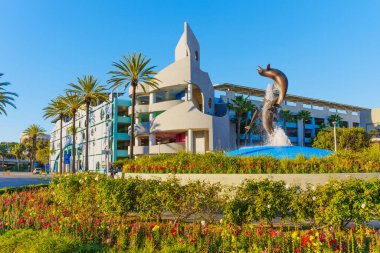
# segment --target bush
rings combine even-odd
[[[0,235],[0,253],[6,253],[13,252],[28,253],[26,252],[35,253],[48,253],[52,252],[57,253],[88,252],[98,252],[102,250],[102,246],[95,244],[89,244],[83,243],[76,239],[66,236],[58,236],[50,232],[46,231],[36,231],[29,229],[18,229],[16,230],[8,231],[2,235]]]
[[[349,128],[339,128],[339,126],[336,130],[337,134],[337,150],[344,150],[359,151],[370,146],[370,137],[368,133],[362,128],[357,127]],[[318,132],[316,136],[313,141],[313,147],[331,150],[334,150],[334,132],[333,128],[325,128]]]
[[[333,154],[324,158],[311,157],[309,160],[300,155],[295,159],[285,159],[279,160],[269,156],[255,157],[230,157],[226,156],[222,153],[194,154],[186,153],[181,153],[177,155],[169,155],[145,156],[132,160],[126,160],[123,167],[123,172],[136,173],[204,173],[208,174],[213,173],[219,174],[236,173],[246,174],[265,173],[339,173],[343,172],[347,173],[358,172],[380,172],[380,147],[374,146],[361,150],[360,152],[348,150],[340,150],[337,154]]]

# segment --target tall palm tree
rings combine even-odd
[[[51,101],[48,106],[43,109],[44,111],[44,117],[45,119],[49,118],[53,118],[52,122],[56,123],[59,119],[60,123],[60,140],[59,169],[59,173],[63,173],[63,146],[62,139],[63,121],[66,116],[68,116],[66,106],[64,102],[64,97],[60,96]]]
[[[9,148],[7,144],[5,143],[0,143],[0,155],[2,158],[2,170],[5,171],[5,167],[4,162],[5,157],[9,154]]]
[[[333,124],[333,122],[336,122],[338,126],[341,126],[342,124],[342,117],[339,116],[339,114],[333,114],[329,116],[328,119],[327,119],[331,127]]]
[[[305,129],[306,123],[304,122],[311,120],[311,113],[309,111],[305,110],[300,110],[302,111],[299,111],[297,115],[297,119],[302,120],[303,130],[303,136],[304,134],[303,138],[304,142],[303,140],[303,147],[305,144]]]
[[[132,55],[128,53],[128,57],[122,56],[122,59],[111,64],[117,69],[107,72],[113,76],[107,81],[112,84],[110,88],[114,90],[119,87],[123,86],[125,90],[128,86],[132,86],[132,114],[131,133],[130,150],[129,157],[133,159],[134,135],[135,114],[136,94],[136,89],[139,85],[145,91],[144,85],[157,89],[160,81],[153,76],[158,73],[153,69],[157,66],[148,66],[151,60],[146,58],[140,53],[133,53]]]
[[[66,96],[64,97],[63,98],[63,103],[65,107],[65,111],[66,111],[68,116],[72,118],[72,173],[75,173],[76,151],[76,142],[75,138],[76,134],[76,125],[75,127],[76,121],[76,114],[83,104],[83,101],[81,97],[74,93],[70,92],[66,92]]]
[[[284,130],[287,135],[287,127],[286,123],[289,122],[293,122],[295,120],[296,116],[294,113],[287,109],[283,109],[285,110],[282,110],[280,114],[284,121]]]
[[[252,129],[252,128],[247,125],[251,124],[249,122],[249,118],[248,116],[250,111],[252,114],[253,115],[257,109],[257,106],[253,104],[252,104],[251,100],[248,100],[247,103],[247,113],[245,113],[245,126],[246,128],[249,127],[248,130],[245,131],[244,139],[245,141],[245,147],[247,144],[247,136],[249,140],[251,135]]]
[[[35,170],[34,169],[34,163],[36,159],[36,154],[37,138],[45,136],[45,129],[44,129],[40,126],[36,124],[33,124],[27,128],[23,133],[26,137],[31,139],[32,141],[31,160],[31,171]]]
[[[14,99],[14,97],[18,97],[17,93],[6,91],[4,87],[10,85],[10,83],[8,82],[0,82],[0,115],[5,114],[3,115],[7,115],[5,108],[8,105],[13,106],[11,107],[16,108],[15,104],[13,103]],[[3,76],[2,72],[1,74],[0,72],[0,77]]]
[[[11,154],[14,155],[17,160],[17,165],[19,171],[20,167],[19,165],[20,165],[19,161],[22,157],[25,150],[25,145],[21,143],[18,143],[12,147],[11,150]]]
[[[77,78],[78,84],[70,84],[71,89],[68,89],[68,91],[81,96],[82,100],[85,105],[86,115],[86,132],[85,136],[86,140],[85,151],[85,171],[89,170],[88,162],[89,154],[88,156],[89,130],[89,122],[90,106],[96,105],[97,103],[106,101],[108,99],[108,95],[106,93],[106,87],[102,85],[99,85],[98,80],[91,75],[81,78]]]
[[[251,106],[251,101],[247,98],[249,98],[249,96],[245,97],[241,96],[237,96],[233,99],[231,99],[232,103],[229,103],[228,106],[229,109],[234,111],[235,112],[236,122],[237,134],[237,138],[236,143],[238,149],[240,146],[240,141],[241,125],[242,117],[247,113]]]

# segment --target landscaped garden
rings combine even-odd
[[[116,162],[114,166],[123,167],[123,172],[134,173],[241,173],[245,174],[268,173],[347,173],[360,172],[364,173],[375,172],[380,172],[380,149],[378,145],[358,150],[343,150],[337,153],[324,158],[317,158],[313,157],[308,159],[300,155],[295,159],[284,159],[280,160],[269,156],[251,157],[230,157],[226,156],[222,153],[210,153],[203,155],[197,154],[181,153],[173,155],[164,154],[152,156],[144,156],[134,160],[127,159]]]
[[[144,180],[137,178],[127,178],[113,179],[103,175],[83,173],[72,175],[66,175],[54,178],[48,187],[44,186],[16,191],[9,190],[0,194],[0,252],[134,252],[380,252],[380,231],[367,225],[368,221],[380,218],[380,179],[366,181],[350,178],[344,181],[333,181],[321,186],[310,186],[305,189],[279,181],[246,181],[236,187],[229,187],[200,181],[180,182],[175,176],[163,182],[157,179]]]

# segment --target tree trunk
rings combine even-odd
[[[85,151],[85,171],[87,172],[89,169],[88,163],[89,159],[89,153],[88,155],[89,148],[88,143],[89,145],[89,115],[90,103],[88,102],[86,102],[86,121],[87,123],[85,127],[86,127],[86,132],[85,136],[86,140]]]
[[[62,139],[63,123],[63,117],[61,117],[60,122],[60,152],[59,169],[59,173],[62,174],[63,170],[63,148]]]
[[[237,148],[241,147],[240,146],[240,132],[241,120],[241,116],[238,116],[237,119]]]
[[[34,170],[34,164],[36,156],[36,146],[37,136],[33,136],[32,141],[32,156],[31,171],[32,173]]]
[[[72,142],[72,173],[75,173],[76,157],[76,142],[75,137],[76,133],[75,124],[75,114],[74,112],[73,119],[73,125]],[[88,122],[87,123],[88,125]]]
[[[132,82],[132,116],[131,128],[130,145],[130,152],[129,157],[132,158],[133,158],[133,154],[134,140],[134,134],[135,116],[135,112],[136,94],[136,86],[138,85],[134,85]]]
[[[245,130],[244,140],[245,144],[243,145],[247,146],[247,136],[248,132],[249,131]],[[248,112],[247,115],[245,122],[245,127],[249,126],[248,125]]]

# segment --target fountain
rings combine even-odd
[[[259,113],[258,109],[253,115],[250,124],[246,128],[246,134],[251,128],[256,119],[260,118],[262,122],[262,125],[267,134],[265,144],[264,146],[245,147],[225,153],[229,156],[272,156],[279,159],[288,158],[296,158],[299,154],[309,158],[313,156],[318,157],[324,157],[333,153],[331,151],[317,148],[292,146],[290,140],[282,128],[274,124],[274,119],[281,104],[284,100],[288,89],[288,80],[284,73],[279,70],[271,68],[268,63],[266,70],[260,67],[258,69],[258,73],[263,76],[268,77],[274,80],[274,84],[269,84],[266,90],[264,101],[264,105]],[[274,89],[278,90],[278,95],[274,94]]]

